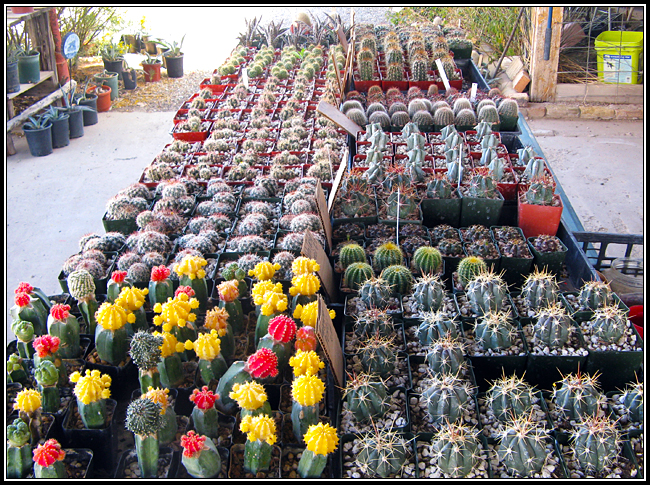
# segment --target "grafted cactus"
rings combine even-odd
[[[534,389],[521,378],[514,374],[510,376],[505,376],[494,381],[487,393],[486,400],[488,406],[499,421],[504,422],[520,417],[529,415],[532,409],[534,394]]]
[[[492,271],[488,270],[482,272],[470,281],[466,286],[466,296],[472,307],[472,311],[478,315],[482,315],[490,311],[501,311],[507,298],[507,286],[503,279]]]
[[[526,279],[521,290],[521,295],[525,300],[528,306],[532,309],[536,309],[553,304],[557,301],[559,290],[555,277],[550,273],[536,268]]]
[[[599,410],[604,401],[604,397],[598,388],[597,377],[586,374],[577,373],[564,376],[562,380],[554,384],[552,399],[563,417],[570,420],[577,420],[589,416],[597,416]]]
[[[615,305],[601,307],[597,309],[589,323],[590,328],[593,334],[600,340],[607,343],[615,343],[624,336],[629,324],[625,310],[621,310]]]
[[[497,452],[499,460],[503,462],[509,471],[521,477],[530,477],[541,471],[547,456],[545,431],[534,422],[529,415],[527,415],[505,423],[501,436]]]
[[[429,453],[433,458],[438,466],[444,474],[452,478],[463,478],[468,476],[478,466],[481,461],[479,446],[479,442],[476,429],[461,425],[451,423],[442,427],[433,435]]]
[[[556,303],[547,307],[540,309],[535,316],[536,320],[534,327],[534,339],[546,346],[550,348],[559,348],[563,346],[568,342],[571,335],[574,330],[574,323],[572,319],[560,305]]]
[[[475,327],[475,332],[476,340],[484,350],[489,350],[499,351],[510,347],[515,339],[517,331],[510,321],[510,313],[489,311],[477,320]]]
[[[573,441],[573,449],[574,455],[580,464],[581,468],[588,473],[598,473],[603,471],[603,469],[613,463],[620,452],[622,442],[619,436],[619,432],[615,424],[611,422],[607,417],[584,417],[575,427],[572,433]]]
[[[465,412],[471,404],[473,388],[469,382],[453,374],[434,376],[426,381],[425,388],[419,400],[426,404],[429,422],[434,423],[438,428],[446,423],[454,423],[461,420]]]
[[[304,436],[304,441],[306,444],[306,449],[303,453],[298,465],[298,474],[303,478],[320,478],[327,463],[327,455],[333,452],[338,445],[339,439],[336,433],[336,429],[325,423],[320,423],[309,426]]]
[[[390,475],[398,474],[404,465],[410,452],[411,445],[403,436],[392,430],[376,430],[375,432],[363,436],[359,441],[359,450],[357,454],[356,462],[363,473],[367,476],[378,476],[382,478],[386,478]]]

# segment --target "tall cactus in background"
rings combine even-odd
[[[73,272],[68,275],[67,282],[70,295],[77,300],[77,304],[86,324],[86,333],[95,334],[97,326],[97,322],[95,315],[98,309],[98,303],[95,297],[95,293],[96,287],[92,275],[87,271],[82,269]]]
[[[369,48],[362,48],[357,54],[357,63],[359,75],[361,81],[369,81],[373,80],[375,69],[376,58],[374,52]]]

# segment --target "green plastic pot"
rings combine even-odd
[[[503,196],[498,192],[498,199],[478,198],[470,197],[466,196],[461,193],[461,204],[460,227],[467,227],[476,224],[481,224],[488,227],[499,223],[501,213],[504,203]]]
[[[119,86],[118,82],[119,76],[117,72],[108,71],[105,73],[99,73],[94,75],[94,80],[97,85],[105,84],[111,87],[111,102],[118,98],[119,92]]]
[[[461,207],[462,203],[460,197],[449,199],[422,199],[421,206],[423,217],[423,223],[428,227],[433,227],[440,224],[447,224],[453,227],[459,227],[460,223]]]
[[[33,83],[34,84],[40,82],[40,51],[32,50],[26,54],[18,57],[18,69],[19,79],[21,84]]]

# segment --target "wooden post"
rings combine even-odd
[[[555,100],[557,83],[557,74],[563,15],[563,7],[553,7],[552,32],[549,61],[544,61],[544,49],[549,7],[531,7],[531,43],[532,49],[530,67],[531,84],[530,89],[530,101],[537,102],[547,102]]]

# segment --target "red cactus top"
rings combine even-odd
[[[62,321],[66,320],[69,316],[69,310],[71,309],[70,305],[62,304],[54,304],[50,310],[50,314],[52,318],[58,321]]]
[[[167,279],[171,273],[170,269],[163,265],[152,267],[151,276],[151,281],[158,282],[163,281]]]
[[[219,395],[214,393],[209,390],[208,386],[203,386],[201,390],[195,388],[189,399],[201,410],[204,411],[210,409],[214,406],[215,401],[219,398]]]
[[[125,279],[127,275],[127,271],[122,271],[116,270],[118,271],[114,271],[111,275],[111,280],[118,284],[124,282]]]
[[[65,451],[61,449],[61,445],[54,439],[49,439],[43,444],[38,446],[33,452],[33,461],[37,464],[43,467],[49,467],[57,461],[62,461],[65,457]]]
[[[28,283],[26,282],[20,282],[15,290],[15,294],[22,293],[28,293],[26,294],[32,293],[33,289],[35,288]]]
[[[33,339],[33,346],[37,353],[38,357],[42,358],[50,355],[58,351],[60,343],[60,338],[55,336],[45,335]]]
[[[310,326],[303,326],[297,330],[296,335],[295,349],[305,351],[315,351],[317,347],[317,340],[315,335],[314,328]]]
[[[296,322],[291,318],[284,315],[278,315],[269,321],[268,332],[274,340],[284,343],[290,342],[296,334]]]
[[[15,298],[15,304],[20,307],[22,308],[30,304],[31,300],[30,294],[26,293],[16,293]]]
[[[257,350],[254,354],[250,355],[247,361],[247,366],[252,377],[257,378],[276,377],[278,373],[278,367],[277,369],[278,362],[276,354],[271,350],[266,348],[262,348]]]
[[[204,448],[204,443],[206,440],[206,436],[199,435],[193,430],[189,430],[186,435],[181,436],[181,445],[184,449],[183,454],[185,457],[192,458],[196,454],[200,453]]]
[[[195,296],[195,292],[192,288],[191,286],[186,286],[180,285],[175,292],[174,296],[175,298],[181,293],[186,293],[190,298],[194,296]]]

